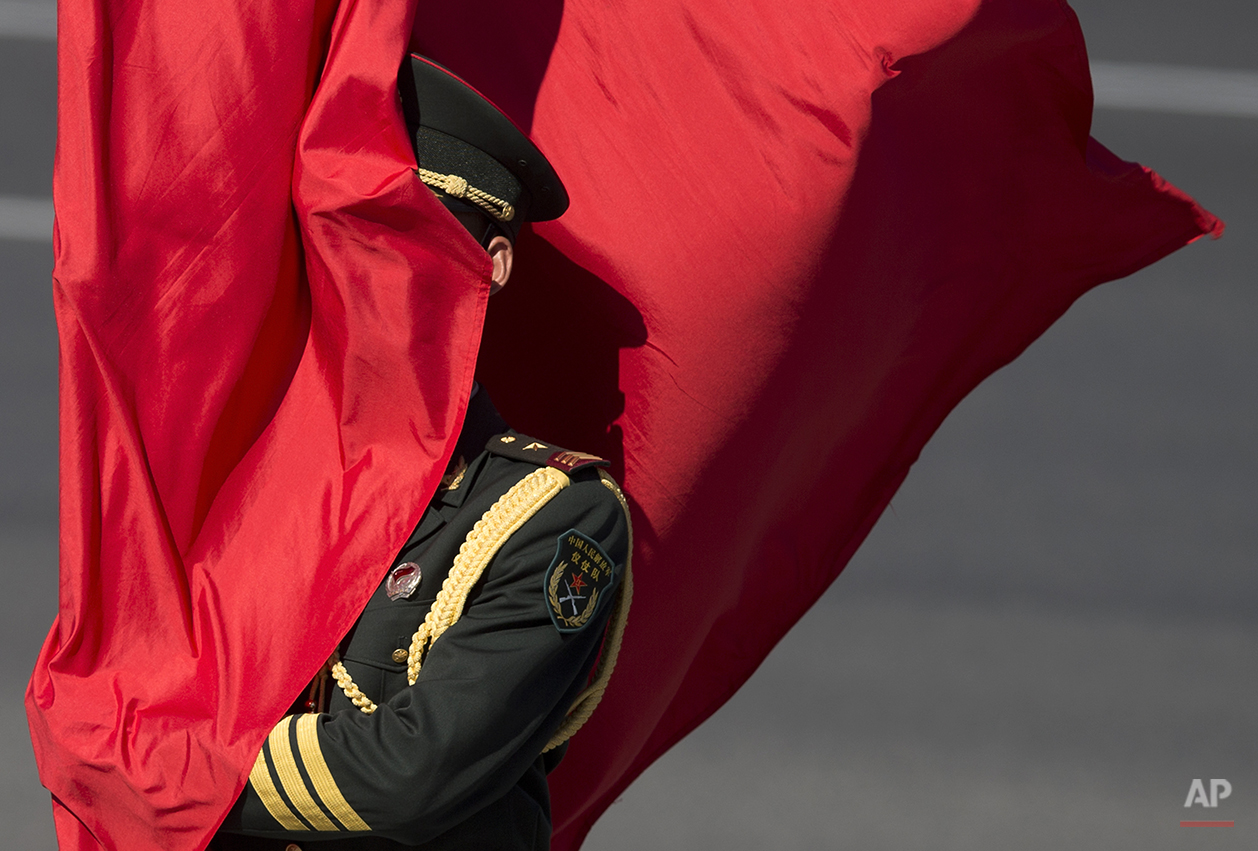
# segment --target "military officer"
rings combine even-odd
[[[549,846],[550,816],[546,774],[558,763],[568,737],[592,710],[614,659],[627,604],[630,527],[625,499],[595,456],[563,449],[507,429],[483,390],[475,389],[447,476],[414,531],[308,698],[307,710],[287,717],[271,732],[242,793],[210,847],[214,849],[544,849]],[[500,111],[454,75],[427,59],[412,55],[403,65],[399,86],[419,165],[417,173],[493,258],[495,288],[507,282],[513,258],[513,243],[522,222],[557,218],[569,203],[562,184],[542,154]]]

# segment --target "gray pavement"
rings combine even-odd
[[[594,851],[633,849],[1231,849],[1258,845],[1258,687],[1258,574],[1252,568],[1258,544],[1258,451],[1252,438],[1258,415],[1258,157],[1258,119],[1107,108],[1096,115],[1093,134],[1122,156],[1156,168],[1228,221],[1223,241],[1194,245],[1148,270],[1090,293],[1019,360],[987,381],[948,419],[847,571],[728,706],[650,769],[596,827],[586,847]],[[0,239],[0,636],[16,671],[0,682],[0,809],[11,848],[53,849],[48,799],[35,777],[21,704],[24,682],[56,606],[56,345],[48,285],[52,246],[38,239]],[[1258,72],[1257,13],[1243,0],[1191,5],[1163,0],[1088,0],[1077,5],[1094,58]],[[8,29],[0,7],[0,199],[48,196],[54,119],[52,42],[13,36],[15,26],[47,30],[47,18],[27,15]],[[1234,792],[1214,810],[1183,807],[1193,778],[1228,778]],[[1234,819],[1232,828],[1184,828],[1181,819]]]

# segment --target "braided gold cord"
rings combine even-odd
[[[510,489],[483,514],[466,538],[436,599],[413,638],[408,655],[408,684],[414,685],[428,649],[461,615],[469,594],[491,560],[508,538],[571,481],[566,475],[552,467],[543,467],[527,476]],[[607,639],[591,684],[576,697],[561,725],[542,751],[548,751],[564,743],[584,725],[601,701],[617,662],[633,596],[631,561],[633,546],[632,524],[627,499],[610,475],[599,469],[600,480],[617,498],[628,522],[628,543],[622,582],[609,620]],[[348,698],[365,714],[371,714],[378,708],[355,684],[342,663],[334,656],[331,672]]]
[[[413,637],[408,656],[408,684],[414,685],[428,649],[461,615],[469,593],[501,546],[549,500],[570,484],[570,480],[563,472],[551,467],[542,467],[520,480],[491,506],[477,522],[463,543],[435,601]]]
[[[415,685],[425,652],[439,636],[460,617],[468,595],[490,561],[506,540],[554,496],[570,483],[570,479],[557,469],[546,467],[535,471],[518,482],[492,505],[477,522],[463,543],[436,599],[413,638],[408,658],[408,685]],[[355,706],[369,716],[379,707],[361,691],[339,659],[333,656],[331,672],[338,685]]]
[[[468,201],[479,207],[499,222],[508,222],[514,218],[515,210],[511,204],[490,194],[468,184],[465,179],[456,175],[444,174],[419,167],[416,172],[424,184],[439,190],[451,197]]]
[[[378,706],[368,698],[353,681],[351,676],[341,661],[334,654],[331,672],[338,685],[355,706],[359,708],[364,714],[373,714]]]
[[[628,542],[622,582],[609,623],[607,639],[592,683],[576,697],[561,725],[542,751],[546,752],[564,743],[582,727],[598,706],[605,692],[618,659],[633,593],[632,575],[630,566],[633,549],[632,522],[626,497],[610,475],[599,469],[600,480],[616,497],[620,503],[628,525]]]

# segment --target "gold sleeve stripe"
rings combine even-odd
[[[323,812],[315,802],[300,775],[289,738],[289,730],[294,716],[288,716],[273,729],[268,739],[277,774],[287,795],[301,816],[305,818],[318,831],[335,831],[340,830]]]
[[[308,830],[307,826],[298,819],[284,803],[273,781],[265,759],[264,753],[260,751],[249,777],[249,781],[269,813],[281,826],[290,831],[303,831]]]
[[[360,817],[344,797],[334,779],[324,757],[318,740],[317,725],[318,716],[313,713],[298,717],[296,729],[300,755],[317,793],[328,810],[350,831],[368,831],[372,829]]]

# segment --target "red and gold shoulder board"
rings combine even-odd
[[[507,433],[490,438],[486,448],[491,453],[541,466],[551,466],[567,474],[588,467],[608,467],[610,462],[598,456],[586,453],[573,451],[519,434]]]

